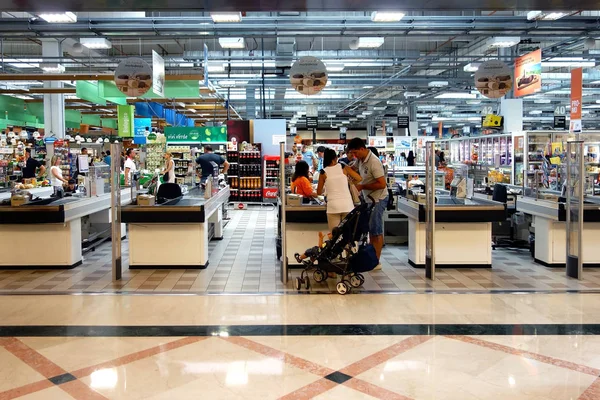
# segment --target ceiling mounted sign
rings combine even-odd
[[[484,96],[488,98],[499,98],[505,96],[512,88],[512,75],[508,66],[500,60],[490,60],[481,64],[475,75],[475,84],[478,91]]]
[[[143,95],[152,88],[152,69],[147,62],[140,58],[129,58],[120,62],[115,71],[114,78],[117,88],[123,93],[129,97],[138,97]]]
[[[319,93],[326,86],[328,78],[326,67],[322,61],[312,56],[307,56],[301,58],[293,64],[290,70],[290,82],[295,90],[305,95],[314,95]]]

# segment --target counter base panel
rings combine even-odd
[[[469,222],[465,223],[435,223],[435,248],[436,266],[459,266],[467,268],[478,268],[482,266],[489,268],[492,264],[492,251],[491,222]],[[409,247],[408,258],[416,265],[425,265],[426,241],[426,223],[417,222],[415,218],[409,218]]]
[[[61,265],[0,265],[0,270],[66,270],[75,268],[83,264],[81,260],[69,266]]]
[[[566,268],[566,264],[564,263],[553,263],[551,264],[536,258],[534,258],[534,262],[548,268]],[[584,268],[600,268],[600,263],[584,263]]]
[[[565,267],[566,259],[566,223],[539,216],[533,216],[535,231],[535,253],[534,258],[536,262],[542,265],[555,267]],[[597,241],[600,236],[600,223],[585,222],[583,230],[583,253],[584,265],[587,267],[600,267],[600,253],[597,249]]]
[[[306,223],[288,222],[286,225],[286,232],[287,248],[286,254],[289,268],[302,268],[302,265],[298,264],[295,258],[295,253],[303,254],[307,249],[318,245],[319,237],[318,232],[329,233],[327,222],[326,221],[319,223]]]
[[[450,268],[454,269],[465,268],[492,268],[492,264],[437,264],[436,262],[436,269],[439,268]],[[408,261],[409,265],[415,268],[419,268],[420,269],[425,268],[426,264],[418,264],[414,263],[410,258]]]

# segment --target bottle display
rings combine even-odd
[[[229,150],[226,154],[230,165],[228,173],[228,181],[230,188],[230,201],[250,203],[262,202],[262,191],[263,183],[261,163],[261,152],[257,150],[245,151],[233,151]]]

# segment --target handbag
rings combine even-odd
[[[164,183],[169,181],[169,172],[166,172],[162,177],[163,184]]]
[[[352,271],[356,273],[367,272],[373,270],[379,263],[376,253],[375,248],[370,244],[360,246],[358,250],[355,254],[351,256],[349,262],[349,266]]]
[[[352,200],[353,203],[356,204],[360,203],[360,194],[358,190],[354,184],[351,178],[349,176],[347,177],[348,181],[348,185]]]

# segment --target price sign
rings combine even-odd
[[[484,115],[493,114],[493,107],[491,106],[483,106],[482,109],[481,114]]]
[[[557,116],[566,115],[567,111],[565,106],[563,105],[564,106],[559,105],[558,107],[557,105],[554,111],[554,115]]]

